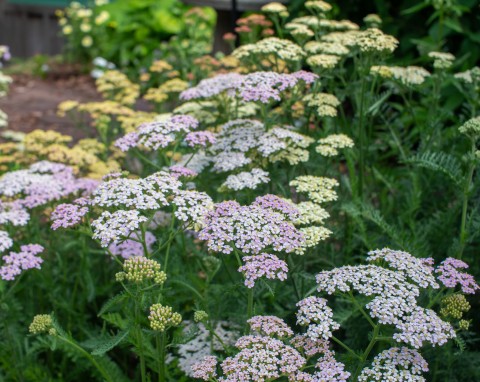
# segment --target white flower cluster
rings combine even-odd
[[[226,180],[221,187],[230,190],[239,191],[245,189],[256,189],[260,184],[264,184],[270,181],[269,173],[261,169],[257,168],[254,168],[250,171],[241,172],[237,174],[229,175]]]
[[[378,354],[374,360],[371,367],[363,369],[359,377],[359,382],[382,382],[386,381],[405,382],[425,382],[426,380],[421,374],[428,371],[428,364],[418,351],[403,347],[399,348],[393,347]]]
[[[327,306],[327,300],[319,297],[310,296],[297,303],[298,310],[297,315],[297,324],[304,326],[308,326],[307,329],[306,335],[312,340],[322,339],[327,340],[333,336],[332,331],[337,330],[341,327],[339,324],[333,320],[333,312],[331,308]]]
[[[107,247],[111,244],[115,243],[130,236],[132,232],[138,231],[142,222],[148,221],[146,217],[140,215],[139,211],[135,210],[118,210],[112,213],[108,211],[104,211],[97,220],[93,221],[92,224],[94,231],[93,238],[100,240],[102,246]]]

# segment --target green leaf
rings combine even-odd
[[[128,294],[124,291],[109,299],[102,307],[98,313],[97,316],[101,316],[112,309],[112,308],[128,299]]]
[[[96,355],[98,356],[103,355],[107,352],[111,350],[118,345],[127,337],[130,332],[130,328],[119,332],[114,336],[102,339],[98,341],[95,345],[96,349],[91,352],[92,355]]]
[[[427,152],[420,154],[418,154],[406,160],[405,162],[434,171],[443,173],[449,177],[456,186],[460,187],[463,176],[462,168],[458,159],[451,155],[441,152],[436,153],[434,152]]]

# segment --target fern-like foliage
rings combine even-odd
[[[407,163],[434,171],[442,173],[448,177],[453,182],[455,186],[460,187],[463,179],[463,173],[461,163],[455,156],[442,152],[432,152],[428,151],[423,153],[412,156],[405,161]]]

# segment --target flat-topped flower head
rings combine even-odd
[[[361,382],[381,382],[385,381],[406,382],[423,382],[427,380],[421,374],[428,371],[428,364],[418,351],[404,347],[399,348],[393,347],[378,354],[375,358],[371,367],[364,368],[361,373],[358,380]]]
[[[244,171],[237,174],[233,174],[228,176],[226,180],[222,185],[220,189],[238,191],[246,189],[256,189],[262,184],[267,184],[270,180],[269,173],[259,168],[254,168],[250,171]]]
[[[166,280],[166,274],[161,270],[161,265],[154,260],[143,257],[131,257],[124,261],[123,266],[123,272],[117,273],[116,277],[118,281],[125,281],[136,283],[142,283],[148,281],[152,281],[158,284],[163,284]]]
[[[287,263],[274,255],[263,253],[255,256],[247,256],[243,257],[244,265],[239,268],[238,271],[244,274],[245,280],[245,285],[249,288],[254,288],[256,280],[264,277],[268,279],[277,279],[283,281],[287,280],[288,267]]]
[[[430,287],[435,288],[439,288],[433,273],[434,270],[432,258],[417,258],[406,252],[393,250],[387,248],[369,251],[367,261],[372,262],[386,262],[388,266],[400,272],[412,282],[413,282],[422,288],[426,288]]]
[[[318,54],[324,54],[340,56],[344,56],[349,55],[350,49],[343,45],[337,42],[315,41],[310,41],[305,44],[304,49],[307,53],[311,55]]]
[[[0,178],[0,196],[10,197],[16,197],[15,204],[19,207],[32,208],[46,204],[50,202],[60,200],[72,194],[85,193],[89,193],[97,186],[98,182],[90,179],[78,179],[74,176],[72,167],[61,164],[43,161],[32,165],[27,169],[8,172]]]
[[[216,369],[218,362],[216,356],[205,356],[201,361],[193,364],[191,368],[192,370],[192,377],[206,381],[210,381],[215,378],[216,378],[217,374]]]
[[[313,374],[312,382],[347,382],[351,374],[350,372],[345,371],[345,365],[334,358],[334,354],[332,351],[328,351],[316,364],[315,367],[318,371]]]
[[[199,123],[194,117],[186,115],[175,115],[166,119],[147,123],[140,125],[136,131],[129,133],[115,142],[115,145],[123,151],[127,151],[132,148],[140,146],[149,150],[157,150],[168,146],[175,141],[178,134],[186,134],[198,127]]]
[[[319,0],[311,0],[305,2],[305,6],[307,9],[315,11],[321,13],[325,13],[331,10],[332,9],[332,5],[323,1]]]
[[[303,101],[308,107],[313,108],[316,112],[318,116],[323,117],[333,117],[337,116],[337,107],[341,104],[337,97],[331,94],[325,93],[315,93],[309,94],[303,97]]]
[[[77,225],[82,221],[84,216],[88,213],[89,209],[88,207],[75,204],[65,204],[65,203],[57,206],[49,218],[53,221],[51,227],[54,231],[59,228],[69,228],[73,227]]]
[[[333,201],[337,199],[337,193],[332,189],[340,184],[334,179],[307,175],[305,176],[300,176],[290,182],[290,186],[294,186],[297,192],[303,193],[307,193],[309,199],[314,202],[320,204],[327,202]]]
[[[300,217],[300,212],[296,205],[287,200],[275,195],[271,194],[265,194],[267,195],[258,196],[251,205],[257,205],[266,208],[271,209],[285,215],[290,221],[294,221]]]
[[[43,252],[44,248],[40,245],[36,244],[29,244],[20,246],[20,252],[11,252],[7,255],[3,256],[4,265],[0,267],[0,278],[7,281],[11,281],[13,280],[24,271],[34,268],[40,269],[43,262],[43,259],[37,255]]]
[[[294,333],[288,325],[281,318],[274,316],[254,316],[247,321],[249,325],[251,330],[263,336],[282,338],[292,337]]]
[[[366,53],[391,53],[395,50],[399,43],[395,37],[385,34],[380,30],[376,28],[370,28],[357,34],[355,45],[359,48],[361,52]]]
[[[175,176],[168,172],[164,171],[160,171],[145,178],[137,179],[119,178],[115,178],[101,184],[98,187],[93,193],[92,198],[92,204],[96,206],[105,207],[134,207],[138,210],[155,210],[168,205],[168,197],[176,192],[180,188],[181,183]]]
[[[300,232],[302,233],[305,240],[301,247],[294,252],[301,255],[305,253],[307,249],[317,246],[320,242],[325,240],[332,235],[332,231],[324,227],[320,226],[311,226],[307,227],[303,227],[299,228]]]
[[[173,312],[172,308],[168,306],[164,306],[160,304],[155,304],[150,307],[150,313],[148,317],[150,323],[150,327],[156,331],[163,332],[170,327],[177,326],[182,322],[182,317],[178,312]]]
[[[319,145],[316,147],[316,151],[320,154],[324,156],[334,156],[339,154],[339,149],[352,148],[354,144],[353,140],[346,135],[342,134],[332,134],[318,141]]]
[[[468,294],[474,294],[480,287],[476,282],[473,276],[460,270],[469,268],[468,264],[467,264],[461,260],[453,258],[448,258],[442,262],[440,266],[438,266],[435,272],[440,275],[436,276],[442,283],[442,284],[448,288],[454,288],[459,285],[463,293]]]
[[[404,317],[395,325],[399,332],[394,334],[393,337],[396,341],[406,343],[415,348],[420,348],[427,342],[434,346],[441,346],[448,342],[451,339],[456,337],[455,331],[451,324],[442,320],[433,310],[416,307],[414,311]]]
[[[261,11],[266,12],[264,13],[279,14],[285,12],[287,12],[287,8],[284,4],[277,2],[271,2],[261,7]]]
[[[186,135],[185,140],[190,147],[206,147],[211,145],[215,143],[216,139],[214,134],[212,132],[208,131],[200,131],[196,132],[190,132]]]
[[[175,165],[170,167],[169,166],[169,171],[173,177],[174,176],[176,179],[183,178],[193,178],[197,176],[198,174],[197,172],[193,170],[180,165]]]
[[[42,315],[38,315],[34,316],[32,323],[29,326],[29,332],[33,334],[38,334],[47,332],[51,329],[53,325],[53,321],[51,315],[47,314],[40,314]]]
[[[438,52],[434,51],[428,53],[428,57],[432,59],[434,61],[433,65],[435,69],[443,70],[447,69],[452,66],[455,59],[455,56],[450,53],[446,52]]]
[[[206,214],[204,222],[204,227],[200,233],[199,238],[207,241],[207,245],[210,251],[228,254],[235,250],[245,253],[257,254],[268,249],[279,252],[291,253],[303,243],[303,236],[284,215],[274,210],[256,205],[242,206],[234,201],[226,201],[215,205],[214,209]]]
[[[316,54],[308,57],[306,61],[308,65],[314,69],[331,69],[335,68],[340,61],[340,57],[336,55],[330,54]]]
[[[275,37],[271,37],[260,40],[253,44],[249,44],[243,45],[233,51],[231,55],[241,61],[245,60],[249,60],[253,57],[258,58],[258,57],[275,56],[282,60],[292,63],[297,63],[301,62],[305,54],[301,47],[287,39],[282,39]]]
[[[330,216],[330,214],[318,204],[310,201],[302,202],[295,204],[295,209],[299,212],[299,216],[293,220],[294,224],[297,225],[318,224],[322,225]]]
[[[135,210],[119,210],[112,213],[108,211],[104,211],[99,218],[92,222],[92,225],[94,233],[92,237],[100,241],[102,247],[107,247],[111,244],[117,243],[122,240],[129,238],[132,233],[138,231],[141,224],[147,221],[146,217],[140,215],[139,211]]]
[[[303,326],[307,326],[307,330],[306,335],[312,340],[322,339],[327,340],[333,336],[332,331],[337,330],[341,327],[339,324],[333,320],[333,312],[331,308],[327,306],[327,300],[320,297],[310,296],[297,303],[298,310],[297,315],[297,324]]]
[[[274,380],[283,376],[292,376],[298,373],[302,367],[306,364],[306,360],[302,357],[298,351],[277,339],[269,337],[248,335],[242,337],[237,341],[235,346],[241,351],[234,356],[226,358],[221,365],[224,376],[222,382],[232,382],[245,381],[260,382],[270,380]]]
[[[30,218],[30,215],[24,207],[18,205],[18,203],[13,202],[9,202],[5,203],[0,200],[0,224],[10,224],[13,226],[25,226],[28,222]]]
[[[178,220],[188,223],[191,226],[202,225],[204,215],[213,208],[214,204],[210,196],[206,193],[193,190],[179,190],[176,194],[172,202],[176,207],[174,214]]]
[[[430,73],[425,69],[421,67],[415,66],[400,67],[398,66],[372,66],[370,69],[370,74],[377,75],[383,78],[395,80],[403,85],[413,88],[417,87],[425,82],[426,78],[430,77]]]

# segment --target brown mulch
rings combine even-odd
[[[89,75],[76,73],[60,73],[56,72],[44,79],[28,75],[13,75],[13,82],[6,97],[0,99],[0,109],[7,113],[9,120],[8,129],[16,131],[29,132],[36,129],[53,130],[72,136],[77,140],[86,136],[85,130],[77,128],[72,121],[67,118],[60,118],[56,114],[58,104],[66,100],[74,100],[82,102],[96,101],[102,99],[96,91],[94,81]]]

